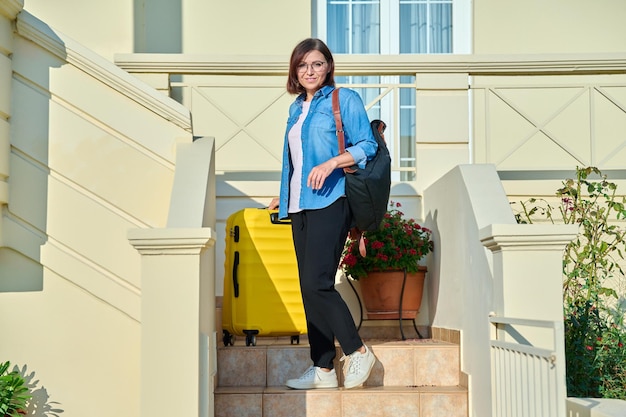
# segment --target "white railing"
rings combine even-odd
[[[620,167],[619,152],[624,146],[621,137],[607,134],[619,122],[625,107],[619,100],[621,90],[626,84],[626,53],[613,54],[465,55],[345,55],[335,55],[337,83],[361,90],[371,118],[380,118],[388,124],[386,138],[392,152],[394,182],[412,182],[417,190],[422,190],[459,163],[494,163],[499,171],[515,173],[540,170],[569,169],[577,165],[591,165],[606,169]],[[216,137],[216,169],[226,172],[256,171],[273,172],[280,166],[281,148],[276,145],[283,136],[285,110],[293,98],[286,94],[284,86],[288,68],[288,56],[243,55],[121,54],[116,56],[116,64],[125,70],[149,81],[190,108],[194,116],[194,134]]]
[[[559,348],[562,344],[563,324],[555,321],[532,320],[498,317],[490,317],[490,321],[494,326],[494,335],[491,340],[492,384],[493,394],[492,398],[493,416],[502,417],[550,417],[565,416],[565,355]],[[522,327],[536,334],[538,329],[547,329],[551,334],[552,343],[548,348],[536,346],[529,341],[530,333],[522,334]]]

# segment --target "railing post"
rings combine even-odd
[[[557,409],[565,413],[566,395],[564,337],[563,332],[563,298],[562,285],[563,279],[562,262],[564,247],[578,235],[578,225],[493,224],[480,230],[480,240],[493,254],[493,307],[496,316],[555,322],[554,334],[547,334],[536,329],[517,335],[517,342],[539,347],[550,346],[555,349],[557,370],[555,391],[557,398],[552,399]]]
[[[564,248],[577,235],[578,225],[493,224],[480,230],[480,239],[484,246],[493,252],[494,300],[494,311],[498,316],[555,321],[563,321],[563,307],[562,284],[563,280],[562,261]]]
[[[458,164],[466,164],[470,162],[469,138],[470,115],[469,108],[469,74],[460,72],[452,74],[432,73],[420,73],[416,75],[416,142],[417,190],[423,190]]]
[[[213,415],[213,405],[211,399],[213,365],[214,359],[209,357],[210,346],[214,332],[215,313],[209,308],[211,300],[215,297],[213,280],[214,250],[206,250],[215,244],[214,232],[209,228],[185,229],[129,229],[129,242],[141,253],[141,417],[168,417],[173,416],[208,417]]]

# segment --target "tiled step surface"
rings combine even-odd
[[[291,345],[288,339],[258,339],[257,346],[246,347],[242,342],[218,349],[218,374],[215,401],[215,417],[268,417],[299,416],[350,417],[354,416],[433,417],[437,416],[456,417],[467,417],[467,390],[459,384],[459,345],[429,339],[400,341],[367,341],[378,360],[368,380],[362,388],[347,390],[341,387],[343,375],[339,358],[343,355],[338,347],[336,366],[340,388],[324,390],[291,390],[284,387],[286,379],[298,377],[310,364],[309,349],[305,338],[301,345]]]
[[[215,410],[215,417],[261,417],[293,417],[298,416],[317,417],[467,417],[467,391],[459,387],[367,387],[360,389],[346,390],[342,388],[323,390],[291,390],[280,387],[246,387],[237,389],[229,388],[219,388],[216,393]]]

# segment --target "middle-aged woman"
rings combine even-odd
[[[290,107],[285,137],[280,193],[269,205],[270,210],[279,207],[279,217],[291,219],[301,289],[306,317],[312,364],[299,378],[287,380],[286,386],[295,389],[333,388],[339,386],[334,366],[336,337],[347,359],[344,388],[361,386],[368,378],[376,360],[372,352],[361,340],[348,307],[335,288],[335,278],[344,244],[352,222],[352,217],[345,194],[345,175],[342,168],[358,164],[361,168],[375,155],[377,147],[362,100],[355,91],[345,88],[338,90],[347,152],[339,154],[332,104],[332,92],[335,88],[333,55],[322,40],[309,38],[302,41],[294,48],[290,60],[287,92],[298,95]]]

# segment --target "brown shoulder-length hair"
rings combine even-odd
[[[307,38],[299,43],[294,49],[291,55],[289,67],[289,74],[287,84],[287,91],[292,94],[299,94],[305,92],[305,89],[299,84],[298,77],[297,67],[303,60],[305,55],[314,50],[321,52],[324,56],[328,65],[328,71],[325,79],[323,85],[335,86],[334,75],[334,60],[331,51],[324,42],[319,39],[313,38]]]

